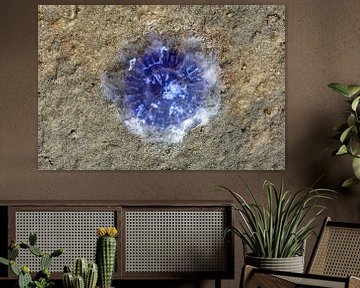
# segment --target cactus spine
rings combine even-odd
[[[75,261],[74,266],[74,272],[72,273],[70,268],[67,266],[64,267],[63,280],[63,288],[95,288],[97,283],[98,275],[98,271],[96,263],[89,262],[89,265],[87,259],[84,258],[80,258]]]
[[[117,232],[116,228],[112,227],[105,228],[97,228],[97,234],[99,237],[97,240],[96,255],[96,259],[99,270],[99,280],[100,288],[110,288],[111,286],[112,276],[114,269],[116,254],[116,240]]]

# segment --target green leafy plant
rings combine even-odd
[[[33,283],[33,287],[36,288],[50,288],[54,286],[54,282],[50,282],[44,278],[40,278],[42,279],[38,279],[40,280],[38,281],[35,280]]]
[[[337,133],[337,137],[339,138],[340,144],[334,152],[334,155],[344,155],[348,154],[353,157],[352,164],[353,171],[354,173],[354,177],[352,177],[343,182],[342,187],[348,187],[354,184],[360,183],[360,108],[359,104],[360,100],[360,85],[346,85],[338,83],[332,83],[327,86],[332,89],[341,95],[347,98],[347,101],[350,105],[351,109],[346,113],[348,114],[346,122],[336,126],[334,129]]]
[[[318,200],[323,199],[332,199],[331,195],[334,191],[327,189],[323,189],[305,188],[295,193],[291,193],[284,190],[283,182],[279,190],[269,181],[264,181],[264,188],[267,194],[267,203],[266,207],[258,203],[248,185],[242,180],[244,184],[246,192],[251,198],[251,202],[246,201],[241,195],[226,187],[220,185],[220,188],[228,192],[235,198],[236,202],[232,207],[238,212],[240,216],[239,228],[233,226],[226,229],[225,234],[232,232],[243,240],[243,243],[249,247],[252,252],[252,256],[258,257],[275,258],[286,258],[301,255],[304,243],[314,231],[316,219],[325,212],[326,207],[318,204]]]
[[[8,252],[8,259],[0,257],[0,263],[5,265],[10,266],[11,271],[18,277],[18,288],[48,288],[53,286],[54,284],[50,279],[51,274],[49,270],[53,257],[57,257],[63,254],[63,249],[58,249],[51,253],[51,254],[43,252],[41,249],[36,246],[37,238],[36,233],[30,233],[29,239],[29,243],[21,242],[18,243],[14,242],[11,245]],[[16,262],[20,249],[28,250],[31,253],[41,259],[40,262],[41,269],[35,276],[34,281],[31,276],[29,267],[25,265],[19,266]]]

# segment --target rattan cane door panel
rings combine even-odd
[[[77,210],[65,211],[19,210],[15,212],[15,238],[17,242],[23,241],[27,243],[29,234],[32,231],[36,232],[38,237],[37,246],[46,252],[50,253],[59,248],[64,248],[65,253],[53,260],[50,269],[53,272],[62,272],[64,265],[72,266],[75,258],[84,257],[91,261],[95,261],[96,238],[96,228],[106,226],[116,226],[116,211],[110,211],[95,210],[85,211]],[[18,258],[18,262],[28,265],[31,271],[40,271],[40,259],[27,251],[21,250]]]
[[[225,209],[180,209],[175,207],[171,209],[162,208],[156,209],[125,209],[124,216],[125,227],[124,228],[124,257],[123,262],[125,275],[129,276],[134,275],[141,276],[158,275],[169,275],[219,273],[225,274],[228,270],[229,260],[229,251],[223,236],[224,230],[228,225],[228,216]]]
[[[115,273],[113,279],[207,279],[234,278],[234,256],[233,236],[224,241],[223,235],[224,229],[232,224],[232,213],[231,206],[226,204],[211,204],[172,203],[168,205],[151,204],[145,203],[135,204],[131,203],[126,205],[113,203],[95,206],[85,203],[81,205],[72,204],[56,205],[51,203],[47,207],[45,202],[40,204],[29,205],[9,206],[9,223],[8,246],[12,240],[28,242],[29,233],[33,231],[38,235],[38,246],[43,250],[50,253],[59,248],[64,248],[65,253],[54,260],[50,269],[54,278],[60,278],[64,265],[72,266],[75,259],[79,257],[85,257],[91,260],[95,260],[96,241],[96,228],[104,226],[116,226],[119,231]],[[40,259],[27,252],[20,252],[18,259],[19,264],[27,264],[33,272],[39,270]],[[11,272],[8,277],[13,277]]]

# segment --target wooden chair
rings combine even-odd
[[[330,218],[326,218],[323,225],[305,274],[286,272],[282,272],[260,269],[247,265],[243,268],[240,287],[245,288],[250,288],[299,287],[312,287],[351,288],[360,287],[360,224],[351,223],[333,222]]]

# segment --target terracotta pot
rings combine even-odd
[[[269,258],[257,257],[249,255],[246,255],[245,259],[245,263],[252,266],[260,268],[273,270],[277,271],[281,271],[294,272],[303,273],[304,271],[304,256],[298,256],[286,258]]]

